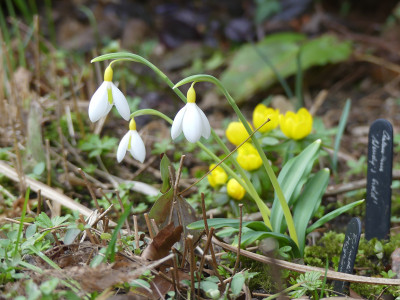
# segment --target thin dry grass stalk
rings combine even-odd
[[[40,190],[43,197],[47,198],[53,201],[58,202],[62,205],[72,210],[77,211],[87,217],[92,214],[92,210],[84,206],[54,189],[38,181],[28,177],[24,176],[27,186],[29,186],[32,191],[37,192]],[[19,182],[19,177],[15,169],[11,167],[4,162],[0,160],[0,172],[5,176],[14,181]]]
[[[321,268],[302,265],[277,259],[273,259],[262,255],[253,253],[246,250],[241,250],[240,253],[241,255],[266,264],[274,264],[280,267],[285,269],[302,273],[311,272],[320,272],[321,274],[325,274],[325,269]],[[327,279],[334,280],[353,282],[358,283],[365,283],[374,285],[381,285],[400,286],[400,279],[379,278],[371,277],[366,277],[357,275],[347,274],[339,272],[328,270],[327,273]],[[220,241],[214,237],[213,242],[214,244],[219,246],[226,250],[233,252],[237,251],[236,247],[230,245]]]

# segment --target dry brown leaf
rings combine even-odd
[[[142,258],[149,260],[157,260],[162,258],[168,255],[171,248],[174,244],[180,240],[183,229],[182,225],[175,227],[173,223],[170,223],[157,234],[154,238],[151,244],[146,247],[142,254]]]

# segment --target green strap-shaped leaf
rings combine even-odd
[[[286,200],[289,205],[295,204],[293,202],[300,191],[305,179],[307,178],[311,171],[313,163],[318,156],[321,144],[320,139],[311,144],[298,155],[287,162],[281,171],[278,177],[278,181],[284,194]],[[271,212],[271,224],[274,231],[282,233],[286,230],[286,225],[284,221],[284,214],[278,198],[275,194],[275,196]]]
[[[359,205],[365,201],[364,199],[351,203],[350,203],[331,212],[327,214],[322,217],[317,221],[307,228],[307,234],[338,216],[343,213]]]
[[[301,253],[303,253],[305,242],[307,226],[309,221],[315,213],[317,208],[320,206],[321,200],[324,193],[329,182],[329,169],[323,169],[314,175],[306,184],[303,191],[300,196],[295,205],[293,211],[294,222],[298,236],[299,246]]]

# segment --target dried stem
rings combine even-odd
[[[195,294],[195,286],[194,284],[195,280],[194,276],[195,268],[195,257],[193,243],[193,237],[192,235],[188,235],[186,241],[188,245],[189,255],[190,270],[191,286],[191,296],[194,300]]]
[[[205,226],[206,236],[207,234],[207,240],[209,237],[212,238],[214,230],[213,226],[209,229],[206,216],[206,212],[204,194],[203,192],[201,195],[202,215]],[[214,250],[213,245],[211,242],[210,245],[211,263],[214,269],[215,273],[219,279],[222,286],[224,287],[223,279],[221,275],[219,274],[218,270],[218,266]],[[206,250],[205,249],[204,254],[205,255],[206,254]]]
[[[37,211],[37,215],[40,215],[41,212],[42,200],[41,190],[39,188],[38,192],[38,196]]]
[[[120,197],[119,192],[118,190],[115,190],[116,195],[119,202],[121,208],[122,214],[125,212],[125,209],[123,205],[122,200]],[[128,235],[131,235],[131,231],[128,219],[127,217],[125,220],[125,226],[127,227]]]
[[[47,139],[45,140],[46,156],[46,161],[47,179],[47,185],[50,186],[51,186],[51,168],[50,151],[50,146],[49,139]]]
[[[139,238],[138,227],[138,223],[137,216],[135,215],[133,215],[134,229],[135,241],[136,249],[139,249],[140,247]]]
[[[151,239],[154,239],[154,235],[153,231],[149,217],[147,213],[144,213],[144,217],[146,222],[147,228],[148,226],[149,235]]]
[[[84,172],[81,168],[78,168],[78,171],[81,175],[84,180],[85,184],[86,185],[93,200],[95,204],[97,209],[100,210],[100,207],[98,203],[97,198],[95,195],[93,190],[89,182],[88,181]]]

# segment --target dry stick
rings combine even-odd
[[[0,221],[6,221],[12,223],[18,224],[22,223],[20,221],[5,217],[3,218],[1,218]],[[24,222],[23,224],[24,226],[28,226],[32,225],[32,223]]]
[[[147,227],[148,227],[149,234],[151,239],[154,239],[154,235],[151,224],[148,214],[149,213],[144,213],[144,217],[146,222]]]
[[[95,203],[97,210],[100,210],[100,207],[98,203],[97,198],[95,195],[93,190],[89,182],[88,181],[84,172],[81,168],[78,168],[78,171],[81,175],[84,180],[85,184],[87,187],[92,198]]]
[[[103,219],[109,212],[113,207],[113,204],[111,204],[107,209],[98,216],[96,220],[92,225],[92,227],[95,227],[99,221]]]
[[[175,205],[177,204],[176,198],[176,190],[174,190],[173,199],[172,205],[171,205],[169,217],[168,222],[169,225],[172,221],[173,214]],[[171,187],[174,187],[176,182],[174,174],[174,169],[170,166],[168,166],[168,168],[170,179],[170,183]],[[182,224],[181,219],[179,214],[177,214],[178,218],[178,223],[181,224]]]
[[[31,189],[32,191],[37,192],[41,189],[42,196],[50,199],[56,202],[60,203],[64,206],[72,210],[76,210],[85,215],[85,216],[89,216],[93,211],[88,208],[68,197],[56,190],[38,181],[28,177],[25,177],[26,183]],[[14,181],[19,181],[18,175],[15,169],[11,167],[4,162],[0,160],[0,173],[4,175]]]
[[[214,228],[212,227],[209,229],[206,216],[206,211],[205,204],[204,193],[202,193],[201,196],[202,213],[203,219],[205,226],[205,230],[207,235],[207,239],[210,235],[212,239],[212,237],[213,231],[214,233]],[[215,271],[215,273],[219,279],[223,287],[225,287],[222,276],[219,274],[218,270],[218,266],[215,254],[212,242],[210,245],[211,263]]]
[[[157,159],[157,156],[152,156],[151,158],[150,156],[150,160],[149,158],[146,163],[140,167],[137,171],[133,173],[131,178],[133,179],[139,175],[144,171],[148,169],[147,168]]]
[[[102,188],[98,188],[97,190],[106,200],[109,204],[111,206],[113,204],[111,200],[103,190]],[[114,211],[118,214],[119,212],[116,210]],[[119,218],[119,217],[120,216],[116,217]]]
[[[71,110],[69,105],[65,105],[65,111],[67,123],[68,132],[70,136],[72,141],[72,145],[75,146],[76,146],[76,136],[74,127],[71,114]]]
[[[64,171],[66,177],[65,182],[68,186],[70,186],[67,163],[65,147],[64,146],[64,137],[62,133],[62,130],[60,124],[59,126],[58,124],[57,129],[59,136],[59,140],[61,148],[61,152],[62,164]]]
[[[243,204],[239,204],[239,208],[240,212],[239,217],[239,226],[238,241],[238,245],[237,249],[236,254],[237,255],[233,271],[232,272],[231,278],[233,278],[236,273],[237,269],[239,265],[240,259],[241,241],[242,228],[243,220],[242,216],[243,208]],[[230,291],[229,290],[231,282],[230,280],[227,286],[226,291]]]
[[[178,267],[178,253],[176,249],[174,248],[172,248],[172,253],[173,251],[174,257],[172,258],[173,264],[174,276],[176,280],[176,287],[179,292],[180,286],[179,278]]]
[[[140,247],[139,239],[138,228],[138,223],[137,216],[135,215],[133,215],[134,229],[135,241],[136,249],[139,249]]]
[[[176,281],[175,275],[175,271],[174,267],[171,267],[170,270],[171,274],[172,282],[174,289],[175,294],[179,293],[178,292]]]
[[[119,191],[117,190],[115,190],[116,195],[119,202],[121,209],[123,215],[125,211],[125,209],[123,205],[121,197],[120,199]],[[131,231],[128,219],[127,217],[125,220],[125,226],[127,227],[128,235],[131,235]]]
[[[47,185],[50,186],[51,186],[51,168],[50,151],[50,146],[49,139],[47,139],[45,140],[46,156],[46,161],[47,179]]]
[[[186,253],[188,252],[188,248],[186,238],[185,241],[183,244],[185,244],[182,246],[184,246],[182,254],[182,260],[180,266],[180,268],[184,269],[186,261]]]
[[[39,188],[38,192],[38,196],[37,211],[37,215],[40,215],[41,212],[42,200],[41,190]]]
[[[1,59],[0,62],[0,84],[0,115],[2,116],[6,116],[5,103],[5,95],[4,88],[5,84],[3,84],[5,81],[5,70],[3,62],[3,59]],[[2,117],[0,121],[0,126],[1,128],[5,128],[7,119],[6,117]],[[2,40],[2,36],[0,31],[0,41]]]
[[[39,97],[40,93],[40,52],[39,33],[39,19],[38,15],[35,15],[33,19],[34,27],[34,37],[35,41],[34,54],[35,68],[36,80],[38,84],[36,86],[37,94]]]
[[[82,138],[85,139],[86,135],[85,136],[84,124],[82,120],[78,105],[77,97],[76,96],[75,91],[73,88],[74,84],[73,79],[71,74],[69,77],[69,81],[71,89],[71,95],[73,102],[73,108],[76,114],[76,116],[80,133]]]
[[[99,244],[99,241],[98,241],[96,236],[92,235],[91,230],[90,232],[89,228],[86,228],[85,231],[90,240],[92,244]],[[87,224],[82,214],[81,215],[80,213],[79,218],[82,224],[86,225]]]
[[[199,179],[181,192],[178,194],[181,195],[198,183],[202,180],[214,170],[227,159],[234,153],[244,144],[262,127],[271,120],[268,118],[267,120],[258,127],[241,143],[233,150],[219,162],[211,169],[206,173]]]
[[[50,201],[48,200],[45,201],[50,210],[52,216],[55,216],[55,212],[52,206]]]
[[[188,243],[189,257],[190,270],[191,286],[191,294],[194,300],[195,294],[195,287],[194,283],[195,277],[194,279],[195,265],[195,259],[193,243],[193,236],[189,234],[186,239],[187,245]]]
[[[274,264],[285,269],[302,273],[311,272],[320,272],[321,274],[325,274],[325,269],[321,268],[302,265],[277,259],[273,259],[269,257],[247,251],[242,249],[240,252],[241,255],[262,263],[269,264]],[[400,279],[379,278],[369,277],[362,276],[349,274],[328,270],[326,274],[328,279],[333,280],[345,281],[359,283],[366,283],[370,284],[383,285],[400,286]],[[237,248],[235,247],[220,241],[214,238],[213,243],[219,246],[228,251],[237,252]],[[322,277],[325,275],[321,275]]]
[[[214,230],[214,229],[215,228],[211,227],[208,235],[207,238],[206,245],[205,243],[204,250],[203,255],[202,255],[199,267],[199,274],[202,274],[205,261],[206,255],[209,249],[211,242]]]
[[[155,235],[158,235],[159,231],[159,229],[156,223],[155,219],[150,219],[150,221],[152,225],[152,227],[155,233]]]

